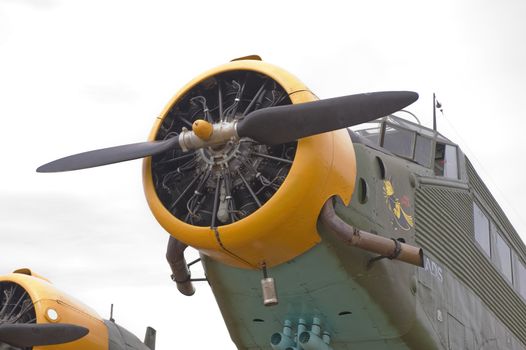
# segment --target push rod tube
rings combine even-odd
[[[344,222],[335,212],[332,197],[324,205],[321,212],[320,218],[325,225],[331,229],[338,238],[347,244],[370,252],[378,254],[383,257],[399,260],[416,266],[423,267],[423,253],[422,249],[414,246],[358,229]]]
[[[195,289],[191,281],[191,275],[186,261],[184,255],[184,251],[187,247],[187,245],[181,242],[172,236],[170,236],[167,247],[166,258],[172,271],[172,279],[177,285],[178,290],[184,295],[191,296],[195,293]]]

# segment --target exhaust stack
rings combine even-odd
[[[398,260],[423,268],[423,252],[421,248],[415,247],[398,241],[360,230],[348,224],[338,217],[335,212],[332,198],[325,202],[320,217],[322,222],[334,232],[335,236],[349,245],[374,253],[378,254],[382,257]]]
[[[285,350],[296,347],[295,341],[293,340],[292,329],[291,327],[292,325],[290,320],[286,320],[283,328],[283,332],[279,332],[275,333],[271,336],[271,346],[273,350]]]

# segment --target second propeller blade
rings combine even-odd
[[[317,134],[344,128],[370,121],[393,113],[409,105],[418,99],[418,93],[406,91],[390,91],[388,92],[377,92],[352,95],[316,101],[299,104],[273,107],[254,111],[238,123],[237,130],[240,137],[248,137],[265,144],[281,144]]]
[[[29,347],[61,344],[70,342],[81,338],[88,334],[89,330],[87,328],[71,324],[4,324],[0,326],[0,343],[6,343],[16,347],[24,348]]]

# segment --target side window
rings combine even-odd
[[[518,279],[517,277],[518,282],[517,284],[518,288],[518,292],[521,294],[524,299],[526,299],[526,268],[524,264],[518,259],[517,260],[517,271]]]
[[[458,179],[458,169],[457,150],[456,146],[440,143],[437,142],[435,150],[434,171],[436,176],[442,176],[455,179]]]
[[[506,277],[511,284],[513,281],[512,269],[511,256],[511,249],[501,235],[501,234],[497,229],[496,234],[496,261],[499,269]]]
[[[427,167],[431,166],[430,162],[432,155],[431,156],[432,148],[432,140],[426,137],[417,134],[415,148],[415,152],[414,159],[417,163]]]
[[[473,205],[474,227],[474,233],[475,239],[480,246],[483,250],[489,257],[491,256],[490,237],[490,229],[489,220],[483,211],[479,207],[474,201]]]

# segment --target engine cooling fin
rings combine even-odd
[[[293,162],[297,146],[295,141],[277,145],[265,145],[246,137],[236,140],[232,140],[221,146],[204,148],[188,152],[177,149],[154,156],[152,160],[152,172],[156,193],[167,210],[180,220],[195,226],[208,226],[213,228],[232,223],[242,219],[254,212],[268,201],[280,187],[287,175]],[[156,140],[164,140],[178,135],[184,128],[191,129],[194,121],[200,119],[213,123],[241,120],[249,113],[264,108],[292,104],[285,90],[273,79],[263,74],[252,71],[237,70],[218,74],[199,83],[192,88],[170,108],[157,133]]]

